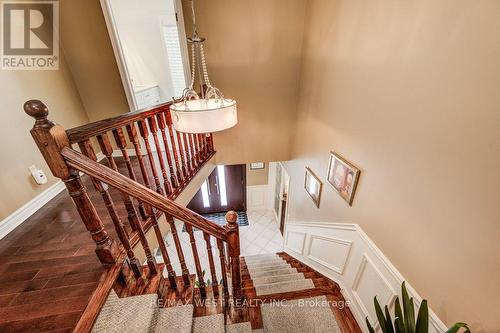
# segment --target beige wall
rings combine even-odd
[[[291,133],[296,106],[299,79],[305,0],[270,0],[236,1],[212,0],[195,2],[200,34],[207,38],[206,49],[208,68],[212,83],[223,91],[225,96],[237,99],[239,123],[235,128],[215,134],[215,144],[217,148],[217,164],[231,164],[246,163],[259,160],[268,161],[288,159]],[[191,31],[190,8],[184,8],[185,23],[187,31]],[[183,1],[184,5],[188,5],[190,1]]]
[[[0,129],[1,136],[0,145],[0,187],[2,191],[0,195],[0,221],[20,207],[55,183],[56,179],[52,175],[34,142],[29,132],[34,123],[34,119],[25,114],[23,110],[23,103],[30,99],[40,99],[47,103],[50,111],[49,115],[50,119],[67,127],[71,127],[83,124],[88,121],[65,60],[64,54],[60,53],[60,69],[56,71],[14,71],[0,70],[0,85],[2,89],[0,93],[0,100],[2,101]],[[37,185],[32,178],[28,167],[33,164],[44,170],[50,180],[44,185]]]
[[[69,66],[77,88],[90,121],[94,121],[126,113],[129,109],[108,33],[99,0],[61,0],[60,5],[61,43],[66,55]]]
[[[428,298],[431,306],[446,324],[462,320],[472,324],[475,332],[500,332],[500,284],[500,111],[500,24],[500,1],[441,0],[397,1],[313,0],[308,2],[298,121],[293,150],[293,160],[286,165],[292,179],[290,220],[345,222],[358,223],[421,295]],[[305,166],[309,166],[325,182],[329,150],[336,150],[361,168],[361,179],[353,206],[349,206],[325,183],[320,209],[316,209],[302,187]]]
[[[246,164],[246,180],[247,186],[261,185],[265,185],[268,184],[268,177],[269,171],[268,164],[270,163],[265,163],[265,165],[264,169],[253,169],[255,170],[250,169],[250,163]]]

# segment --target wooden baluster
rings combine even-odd
[[[179,238],[176,227],[175,222],[172,216],[165,214],[167,222],[169,223],[177,252],[182,272],[183,281],[186,286],[190,285],[190,281],[189,272],[186,265],[182,247]]]
[[[118,128],[113,130],[113,134],[116,143],[119,149],[121,150],[123,158],[126,164],[130,179],[137,181],[134,169],[132,165],[130,157],[127,150],[127,143],[122,129]],[[143,219],[146,219],[147,215],[145,210],[144,205],[140,200],[139,203],[139,211]]]
[[[237,213],[233,211],[229,211],[226,215],[226,222],[225,228],[227,233],[228,255],[229,256],[231,273],[233,293],[233,297],[236,300],[240,300],[242,297],[242,287],[240,265],[240,249],[239,232],[239,228],[237,222]]]
[[[186,181],[189,177],[188,172],[189,168],[188,163],[188,154],[186,142],[181,139],[181,133],[176,131],[177,143],[178,141],[179,148],[179,152],[181,164],[181,168],[183,176],[183,181]]]
[[[208,138],[209,144],[209,150],[212,154],[215,151],[213,139],[213,135],[214,134],[210,133]]]
[[[82,220],[96,245],[95,251],[102,264],[115,264],[119,253],[118,247],[108,235],[101,220],[96,211],[76,170],[69,168],[61,154],[62,149],[69,146],[69,142],[65,130],[48,119],[48,107],[42,102],[38,100],[30,100],[24,104],[24,111],[30,116],[36,119],[34,126],[30,132],[33,138],[49,167],[53,175],[63,180]]]
[[[216,272],[215,265],[213,257],[212,248],[210,237],[210,234],[209,234],[205,232],[203,234],[206,244],[207,248],[207,252],[211,274],[212,282],[212,289],[215,296],[219,295],[218,294],[218,284]]]
[[[155,145],[158,158],[163,179],[164,187],[167,195],[173,193],[172,187],[169,182],[167,173],[162,153],[161,147],[159,143],[158,134],[157,136],[158,128],[156,123],[156,119],[154,116],[149,118],[148,117],[149,127],[153,136],[154,143]],[[168,144],[165,148],[167,155],[168,153]],[[171,185],[175,186],[175,182]]]
[[[198,134],[196,135],[198,143],[199,153],[200,162],[203,162],[205,159],[205,153],[202,138],[202,134]]]
[[[181,171],[181,168],[185,176],[185,169],[180,167],[179,163],[179,159],[178,155],[181,155],[182,160],[182,153],[180,150],[181,141],[179,140],[178,141],[176,146],[176,144],[174,136],[174,130],[170,112],[169,110],[163,113],[163,114],[165,118],[170,138],[170,141],[172,145],[173,154],[176,167],[177,170],[180,175]],[[179,183],[183,177],[178,175],[179,179]],[[178,136],[177,134],[178,139],[179,139],[179,135],[177,132]],[[184,163],[181,159],[182,163],[183,165]],[[176,149],[178,144],[178,149]],[[179,153],[178,151],[179,148]]]
[[[199,135],[197,134],[193,134],[193,140],[195,147],[195,151],[196,160],[198,164],[201,164],[202,159],[200,146],[198,138],[199,138]]]
[[[210,154],[208,146],[208,142],[207,137],[208,134],[202,134],[203,144],[205,157],[208,158],[209,154]]]
[[[187,149],[186,147],[187,154],[187,158],[189,161],[189,163],[187,163],[189,167],[189,173],[191,177],[193,173],[195,168],[193,148],[191,143],[189,134],[185,133],[183,133],[183,136],[185,144],[187,144]]]
[[[228,291],[228,284],[227,277],[226,262],[224,246],[223,242],[221,239],[217,239],[217,245],[219,253],[219,256],[221,268],[221,272],[223,285],[223,289],[224,297],[227,298],[229,294]]]
[[[190,140],[191,138],[192,154],[192,159],[194,162],[194,169],[197,169],[198,165],[198,155],[197,146],[195,140],[195,135],[193,134],[189,134]]]
[[[151,189],[153,189],[150,183],[147,169],[144,162],[143,156],[138,138],[136,129],[134,124],[129,124],[125,126],[129,137],[129,140],[133,143],[136,154],[139,164],[143,180],[145,186]]]
[[[150,167],[154,180],[156,187],[156,191],[160,194],[164,194],[163,190],[160,183],[152,151],[149,141],[148,135],[149,135],[148,129],[146,124],[145,121],[141,120],[142,121],[138,121],[138,125],[140,133],[143,139],[145,145]]]
[[[176,159],[176,169],[174,169],[174,165],[172,159],[168,142],[168,137],[166,131],[166,127],[164,118],[162,113],[160,113],[155,116],[157,116],[158,124],[162,137],[165,149],[165,156],[166,154],[170,175],[170,181],[174,189],[178,188],[181,181],[180,170]],[[172,147],[174,147],[174,143],[171,138]],[[175,159],[175,152],[174,157]]]
[[[189,234],[190,240],[196,271],[198,276],[198,280],[200,292],[202,298],[206,298],[206,284],[204,280],[204,273],[202,270],[198,252],[192,226],[186,223],[185,222],[185,227],[188,234]]]
[[[97,136],[97,139],[103,154],[105,155],[108,161],[110,167],[114,170],[118,172],[118,168],[114,159],[112,155],[113,153],[113,149],[109,140],[108,135],[106,133]],[[121,196],[125,206],[128,213],[128,219],[131,226],[132,230],[136,230],[136,225],[138,222],[138,218],[136,213],[135,208],[131,199],[128,195],[122,192]]]
[[[142,275],[142,269],[140,264],[135,256],[129,241],[129,236],[122,222],[117,213],[107,185],[92,177],[90,177],[96,190],[101,194],[116,230],[119,239],[126,251],[129,260],[129,264],[136,278],[140,278]],[[97,162],[97,158],[90,142],[87,140],[78,144],[82,153],[91,159]]]
[[[168,274],[169,284],[170,282],[170,288],[177,288],[176,275],[171,263],[170,257],[167,250],[163,236],[159,227],[158,221],[155,214],[153,214],[152,217],[153,224],[152,222],[153,227],[159,246]]]

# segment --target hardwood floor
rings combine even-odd
[[[62,332],[71,331],[79,319],[104,270],[94,251],[95,245],[80,218],[67,192],[63,191],[0,241],[0,332],[44,332],[53,331]],[[98,193],[94,190],[88,177],[82,178],[92,200],[108,231],[113,239],[117,239],[112,222],[109,218],[105,206]],[[120,216],[127,226],[126,211],[117,191],[111,190],[111,194],[115,202]],[[120,167],[126,167],[120,163]]]

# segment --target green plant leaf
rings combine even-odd
[[[372,326],[368,319],[368,317],[365,318],[367,326],[368,327],[369,333],[375,333],[375,331]]]
[[[394,333],[393,323],[392,322],[392,318],[389,311],[388,306],[386,305],[384,310],[385,314],[386,321],[385,324],[388,332],[390,333]]]
[[[400,303],[399,298],[398,296],[395,301],[395,325],[398,318],[400,319],[400,324],[402,329],[401,333],[406,333],[406,330],[404,326],[404,318]],[[397,325],[396,326],[397,328]]]
[[[206,283],[207,285],[211,285],[211,281],[209,278]]]
[[[405,282],[403,282],[402,287],[403,306],[404,316],[404,320],[406,331],[408,333],[415,333],[415,315],[413,303],[413,299],[410,299],[405,285]]]
[[[402,317],[397,317],[394,322],[395,323],[395,327],[396,333],[406,333],[405,327],[404,326],[404,322]]]
[[[379,303],[376,297],[374,297],[374,301],[375,309],[378,321],[380,326],[383,333],[389,333],[389,332],[386,326],[386,319]]]
[[[460,323],[456,323],[445,332],[446,333],[457,333],[461,328],[465,328],[464,329],[463,333],[471,333],[470,329],[466,323],[458,322]]]
[[[423,300],[420,305],[416,323],[416,333],[428,333],[429,325],[429,318],[428,305],[427,300]]]

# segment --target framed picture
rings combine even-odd
[[[327,181],[351,207],[352,204],[360,174],[360,170],[351,163],[346,160],[336,153],[335,152],[331,152],[328,169],[327,177]]]
[[[250,169],[253,170],[264,169],[265,167],[265,163],[263,162],[255,162],[250,164]]]
[[[309,195],[318,208],[319,208],[322,189],[323,184],[322,183],[316,175],[312,172],[310,168],[306,167],[306,169],[304,187],[306,191]]]

